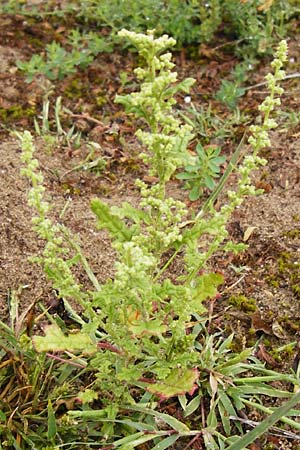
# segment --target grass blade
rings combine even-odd
[[[291,409],[300,401],[300,391],[298,391],[291,399],[281,406],[276,409],[273,414],[272,414],[261,422],[260,424],[250,431],[235,443],[229,446],[226,450],[243,450],[246,446],[250,444],[256,439],[264,433],[273,425],[279,420]]]
[[[127,409],[140,412],[146,414],[152,415],[162,420],[166,423],[173,429],[180,433],[181,432],[187,432],[191,430],[186,426],[186,425],[175,418],[169,415],[164,413],[160,413],[154,410],[145,407],[139,406],[135,406],[125,407],[123,408]]]
[[[166,438],[153,447],[152,450],[164,450],[170,446],[174,443],[179,439],[179,435],[173,435]]]
[[[57,431],[56,421],[54,412],[51,401],[52,400],[48,399],[48,404],[47,408],[48,412],[48,427],[47,436],[50,442],[51,441],[52,441],[56,435]]]

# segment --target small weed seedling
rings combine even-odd
[[[209,146],[203,147],[199,142],[196,147],[196,151],[197,155],[194,159],[193,163],[185,166],[185,172],[179,173],[176,178],[186,181],[185,188],[190,190],[189,199],[193,201],[198,200],[203,193],[203,190],[206,188],[211,191],[215,188],[215,178],[219,177],[220,173],[220,167],[226,160],[225,156],[220,156],[221,148],[214,146]]]
[[[52,124],[49,116],[50,112],[50,103],[49,96],[46,92],[43,101],[42,115],[38,117],[41,121],[41,127],[38,120],[35,117],[34,122],[35,130],[37,135],[42,137],[48,149],[49,153],[51,153],[56,144],[66,145],[69,147],[73,146],[73,147],[77,148],[80,146],[81,138],[81,132],[75,130],[74,124],[69,130],[65,131],[62,126],[61,122],[61,118],[65,109],[62,106],[62,99],[60,96],[56,99],[54,109],[54,119]]]
[[[246,196],[259,193],[250,181],[252,172],[267,162],[259,157],[259,151],[270,144],[268,131],[277,125],[270,115],[275,106],[281,103],[277,96],[283,92],[277,83],[285,76],[281,68],[286,58],[287,46],[283,40],[273,61],[274,75],[267,76],[270,93],[259,109],[263,112],[262,124],[251,127],[252,135],[249,140],[252,150],[236,170],[238,181],[235,191],[227,191],[227,202],[216,211],[213,206],[191,218],[185,204],[167,195],[167,184],[177,170],[192,163],[187,147],[193,136],[191,126],[180,123],[173,110],[176,92],[188,92],[194,80],[190,79],[178,83],[170,53],[164,51],[176,42],[165,35],[156,39],[151,31],[145,34],[122,30],[119,34],[137,48],[145,65],[134,70],[141,86],[139,91],[115,98],[143,124],[136,134],[145,149],[140,156],[149,166],[149,174],[158,180],[153,186],[137,179],[136,184],[140,191],[140,202],[136,208],[126,202],[118,207],[108,205],[99,199],[92,199],[91,207],[97,219],[99,229],[106,229],[110,235],[116,255],[114,277],[101,284],[94,275],[78,244],[63,225],[52,222],[48,216],[50,206],[44,199],[43,177],[38,170],[38,161],[33,157],[34,147],[30,133],[26,132],[21,136],[23,172],[31,181],[32,188],[29,194],[29,202],[36,212],[33,223],[38,236],[46,241],[43,255],[37,258],[62,298],[71,299],[82,306],[84,318],[76,316],[79,328],[77,332],[67,333],[54,322],[44,329],[45,336],[33,336],[33,347],[42,354],[81,354],[88,363],[88,369],[93,377],[88,388],[82,389],[81,397],[86,403],[69,411],[67,418],[77,424],[91,426],[90,438],[93,444],[125,450],[134,448],[148,441],[153,441],[155,450],[168,447],[181,437],[203,440],[207,449],[224,450],[228,444],[236,450],[245,448],[238,443],[243,429],[236,418],[237,411],[247,407],[262,409],[260,396],[293,397],[289,391],[268,385],[269,381],[284,379],[298,387],[298,378],[267,370],[251,354],[251,349],[236,355],[230,349],[231,337],[226,339],[221,335],[209,335],[206,326],[206,312],[202,301],[215,298],[223,276],[208,269],[207,262],[217,252],[238,251],[242,246],[229,241],[226,227],[232,213]],[[178,396],[184,414],[188,416],[201,405],[202,426],[197,430],[158,410],[163,401]],[[86,291],[76,280],[71,267],[80,261],[94,288]],[[169,276],[168,267],[177,258],[183,268],[175,280]],[[288,418],[281,418],[295,427],[300,425]],[[215,174],[221,161],[217,159],[213,168]],[[203,406],[208,402],[210,406],[208,414]],[[253,440],[260,434],[259,429],[254,435]]]

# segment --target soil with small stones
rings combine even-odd
[[[225,283],[214,305],[214,327],[236,333],[236,344],[238,349],[262,339],[258,356],[271,367],[279,367],[283,362],[270,356],[273,350],[286,344],[299,341],[300,331],[300,130],[299,122],[290,123],[282,113],[278,117],[279,127],[272,135],[272,146],[263,154],[268,160],[267,166],[254,176],[254,184],[265,191],[262,195],[249,199],[235,212],[228,227],[232,240],[247,242],[249,248],[238,256],[222,256],[211,261],[215,268],[224,274]],[[112,204],[121,204],[124,200],[135,203],[138,197],[134,182],[137,177],[147,179],[146,169],[138,157],[139,145],[134,137],[135,125],[114,102],[115,95],[127,89],[121,87],[120,73],[127,71],[129,85],[134,83],[132,69],[136,64],[134,55],[115,50],[112,54],[99,55],[90,67],[55,84],[50,99],[53,108],[57,95],[61,95],[63,103],[73,113],[63,117],[63,127],[68,130],[73,123],[83,136],[79,149],[61,137],[51,148],[40,138],[36,138],[36,153],[45,181],[46,192],[53,206],[52,217],[67,225],[73,234],[79,238],[84,252],[97,278],[102,282],[113,276],[114,254],[107,233],[97,230],[95,218],[89,208],[90,200],[96,196]],[[33,130],[33,117],[41,114],[42,98],[47,81],[41,77],[28,84],[16,66],[16,60],[26,60],[53,39],[64,41],[64,30],[54,23],[38,22],[20,17],[2,16],[0,20],[0,214],[0,319],[9,321],[9,306],[13,291],[18,291],[20,314],[32,303],[42,303],[47,307],[51,305],[56,295],[39,266],[28,259],[41,254],[44,243],[38,239],[31,226],[32,211],[26,202],[30,183],[21,175],[20,146],[18,139],[10,134],[11,130]],[[223,77],[228,74],[236,62],[234,55],[206,48],[205,57],[201,51],[192,61],[183,53],[174,56],[180,80],[190,75],[197,80],[191,95],[195,108],[207,107],[210,100],[214,112],[225,120],[229,112],[212,98]],[[298,78],[282,82],[285,89],[282,102],[282,111],[292,111],[299,116],[300,92]],[[240,101],[240,109],[250,115],[249,123],[255,120],[257,106],[266,94],[264,87],[250,89]],[[84,170],[83,164],[89,153],[87,141],[97,142],[100,146],[93,157],[102,157],[106,162],[106,168],[98,171]],[[295,33],[289,41],[289,62],[286,69],[289,74],[299,71],[300,35]],[[235,127],[235,137],[216,139],[227,156],[231,155],[244,131],[243,124]],[[270,60],[262,61],[247,83],[252,86],[260,82],[268,71]],[[172,191],[192,208],[198,209],[201,204],[188,202],[179,182],[173,180]],[[289,358],[282,354],[286,371],[299,360],[298,343]],[[80,282],[88,286],[88,280],[79,270],[77,275]],[[178,98],[178,109],[183,110],[187,108],[183,98]],[[55,123],[51,119],[51,126],[55,132]],[[234,186],[234,176],[228,182]]]

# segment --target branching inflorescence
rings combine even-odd
[[[229,241],[226,226],[233,212],[247,196],[260,193],[251,183],[251,173],[267,162],[259,156],[260,150],[269,145],[268,131],[277,125],[269,115],[280,102],[277,96],[283,92],[278,85],[284,74],[281,68],[286,59],[287,45],[281,41],[272,66],[276,73],[267,76],[270,93],[259,109],[263,112],[262,124],[251,127],[252,136],[248,139],[252,150],[236,170],[238,180],[236,189],[227,193],[228,201],[217,211],[212,205],[208,212],[191,217],[184,203],[167,195],[166,186],[175,171],[189,163],[191,157],[187,147],[192,137],[192,127],[180,122],[174,111],[175,95],[178,91],[188,92],[195,80],[188,79],[178,84],[170,53],[164,53],[167,48],[175,44],[174,40],[165,36],[155,39],[153,31],[143,34],[122,30],[120,36],[129,39],[144,60],[145,66],[134,70],[141,85],[139,91],[123,96],[118,96],[116,101],[124,105],[127,112],[142,120],[142,126],[135,134],[146,149],[140,154],[149,167],[149,174],[157,180],[150,186],[138,179],[136,184],[140,191],[140,200],[138,208],[124,202],[121,207],[110,207],[99,199],[93,199],[91,207],[97,218],[99,228],[108,230],[117,254],[114,277],[103,284],[94,281],[95,291],[85,291],[76,283],[71,271],[72,259],[66,262],[63,257],[67,252],[62,245],[65,230],[48,220],[49,206],[43,199],[43,179],[39,173],[37,161],[33,159],[33,144],[29,133],[25,132],[22,137],[23,160],[27,167],[22,171],[32,183],[29,199],[30,205],[38,212],[34,221],[35,229],[40,237],[46,240],[45,252],[41,259],[47,272],[62,296],[72,298],[82,305],[88,305],[85,322],[77,335],[76,350],[81,337],[88,337],[99,349],[91,355],[90,364],[96,374],[104,405],[124,401],[133,404],[132,387],[137,385],[149,392],[163,398],[195,392],[199,375],[199,352],[195,343],[197,332],[190,333],[194,318],[204,318],[203,300],[216,297],[218,285],[222,282],[222,276],[207,269],[207,262],[216,252],[238,250],[240,246]],[[45,331],[46,337],[35,337],[36,348],[50,351],[58,349],[52,331]],[[179,255],[183,270],[177,278],[168,276],[168,264]],[[72,347],[72,338],[67,345]]]

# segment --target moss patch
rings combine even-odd
[[[32,117],[36,115],[36,111],[35,107],[26,107],[19,105],[13,105],[13,106],[6,108],[0,108],[0,119],[4,124],[8,124],[15,121],[23,118],[27,118]]]
[[[244,295],[234,295],[230,297],[228,301],[230,305],[237,307],[240,310],[246,313],[255,312],[257,308],[256,304],[256,300],[253,298],[248,298]]]

